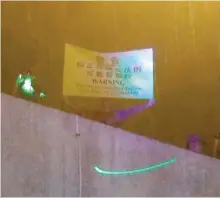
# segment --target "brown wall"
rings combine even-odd
[[[111,2],[2,2],[2,92],[11,93],[14,85],[14,81],[18,73],[30,67],[37,80],[38,84],[48,93],[42,104],[67,111],[76,111],[63,104],[62,89],[62,76],[64,53],[64,46],[66,42],[86,48],[99,51],[118,51],[151,47],[155,48],[156,86],[156,106],[120,124],[122,128],[180,146],[185,147],[185,140],[190,133],[198,133],[210,145],[213,135],[219,130],[220,116],[220,96],[219,92],[220,88],[220,20],[219,16],[220,8],[220,2]],[[72,98],[72,104],[82,105],[88,103],[87,110],[93,106],[99,111],[97,107],[102,106],[100,100],[91,100]],[[122,107],[124,102],[109,101],[113,106]],[[128,101],[126,105],[138,104],[138,101]],[[210,153],[210,146],[207,146],[205,152]]]

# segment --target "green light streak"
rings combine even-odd
[[[172,158],[170,159],[165,161],[152,165],[142,168],[134,169],[130,170],[114,171],[105,170],[100,168],[101,167],[95,166],[93,167],[95,171],[102,175],[111,176],[116,176],[129,175],[145,173],[151,171],[153,171],[157,169],[162,168],[169,165],[174,163],[176,162],[176,158]]]

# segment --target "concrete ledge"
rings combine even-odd
[[[74,128],[75,126],[75,116],[52,109],[3,94],[1,94],[2,106],[2,196],[8,196],[12,197],[23,196],[37,197],[44,196],[58,196],[62,197],[67,196],[78,196],[78,183],[79,178],[78,173],[78,152],[77,141],[75,136],[76,132]]]
[[[153,196],[220,196],[220,160],[200,155],[172,146],[118,129],[85,119],[79,117],[79,128],[80,136],[76,137],[76,116],[65,113],[3,94],[1,93],[2,106],[2,196],[8,196],[12,197],[21,196],[59,196],[63,197],[70,196],[122,196],[142,196],[146,197]],[[178,161],[174,164],[145,174],[126,176],[102,176],[92,170],[95,164],[106,169],[116,170],[130,169],[142,167],[166,160],[172,157],[176,157]],[[79,147],[82,151],[81,160],[81,173],[79,167]],[[81,185],[80,182],[80,172],[82,177]]]

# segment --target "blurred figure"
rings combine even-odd
[[[219,142],[220,140],[220,133],[217,133],[215,136],[213,150],[213,157],[218,157]]]
[[[187,147],[190,151],[198,153],[201,153],[202,147],[202,143],[200,137],[197,135],[190,135],[188,139],[188,142]]]

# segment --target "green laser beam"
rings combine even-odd
[[[139,174],[151,171],[153,171],[160,168],[167,166],[176,162],[176,158],[171,158],[171,159],[152,165],[142,168],[134,169],[130,170],[126,170],[116,171],[105,170],[97,166],[95,166],[93,167],[95,171],[102,175],[115,176],[128,175]]]

